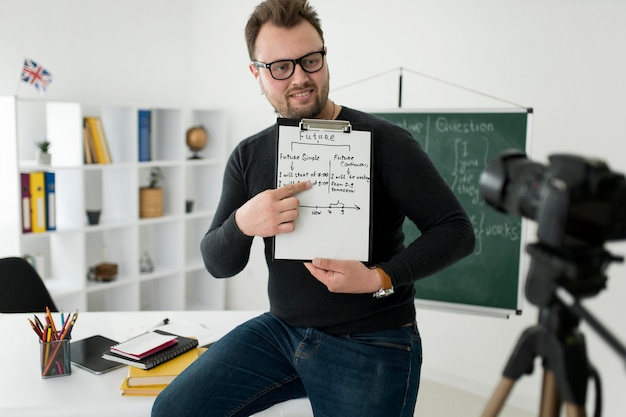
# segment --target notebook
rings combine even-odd
[[[178,343],[176,336],[172,334],[163,334],[156,331],[150,331],[139,335],[122,343],[111,346],[110,350],[115,353],[132,359],[141,359],[156,353],[161,350]]]
[[[177,343],[167,347],[157,352],[144,357],[140,359],[135,359],[122,355],[111,350],[103,353],[102,358],[142,369],[151,369],[158,365],[176,357],[198,346],[198,340],[196,339],[179,336],[160,330],[155,330],[153,331],[163,335],[172,336],[176,337]]]

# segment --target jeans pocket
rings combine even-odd
[[[353,341],[370,345],[375,346],[399,349],[405,351],[410,351],[413,349],[416,342],[421,345],[421,339],[419,333],[413,325],[412,327],[404,327],[379,331],[346,335],[345,337]]]

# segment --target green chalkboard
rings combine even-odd
[[[428,112],[410,111],[378,112],[376,114],[409,130],[428,154],[469,215],[476,235],[476,245],[474,253],[448,268],[430,277],[415,282],[416,298],[463,309],[476,308],[483,311],[511,311],[519,313],[521,309],[520,261],[521,245],[521,221],[519,217],[497,212],[485,203],[479,194],[479,177],[489,162],[502,151],[512,149],[526,150],[530,111],[525,109],[516,111]],[[404,227],[406,243],[420,235],[413,223],[406,221]]]

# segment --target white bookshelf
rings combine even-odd
[[[221,181],[227,150],[227,125],[224,111],[216,110],[147,108],[152,111],[152,161],[138,163],[138,124],[136,107],[83,105],[79,103],[50,102],[0,97],[0,121],[7,121],[0,130],[0,142],[9,153],[1,156],[2,191],[7,197],[0,207],[0,223],[4,241],[0,247],[2,257],[41,254],[44,259],[44,281],[60,309],[68,310],[97,311],[223,309],[225,301],[224,282],[211,277],[203,266],[199,249],[200,240],[210,225],[221,191]],[[19,173],[36,170],[54,171],[56,176],[56,210],[57,230],[40,233],[21,233]],[[84,164],[82,122],[83,116],[99,116],[102,120],[113,164]],[[149,169],[160,166],[164,173],[164,215],[157,218],[139,219],[139,187],[147,184]],[[184,141],[187,128],[201,124],[208,130],[208,144],[201,152],[202,159],[188,159],[191,154]],[[94,282],[87,279],[88,267],[104,261],[118,264],[118,276],[109,282]],[[51,141],[52,165],[37,166],[35,142],[47,138]],[[139,260],[145,250],[154,264],[154,272],[140,273]],[[99,225],[88,225],[86,214],[88,209],[101,209]],[[187,214],[185,200],[193,200],[193,210]]]

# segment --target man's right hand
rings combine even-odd
[[[268,237],[283,233],[289,233],[295,230],[295,221],[298,215],[299,200],[295,195],[312,187],[311,182],[307,181],[287,185],[276,189],[267,190],[258,194],[249,200],[236,211],[235,216],[235,220],[238,227],[243,233],[249,236],[253,236]]]

